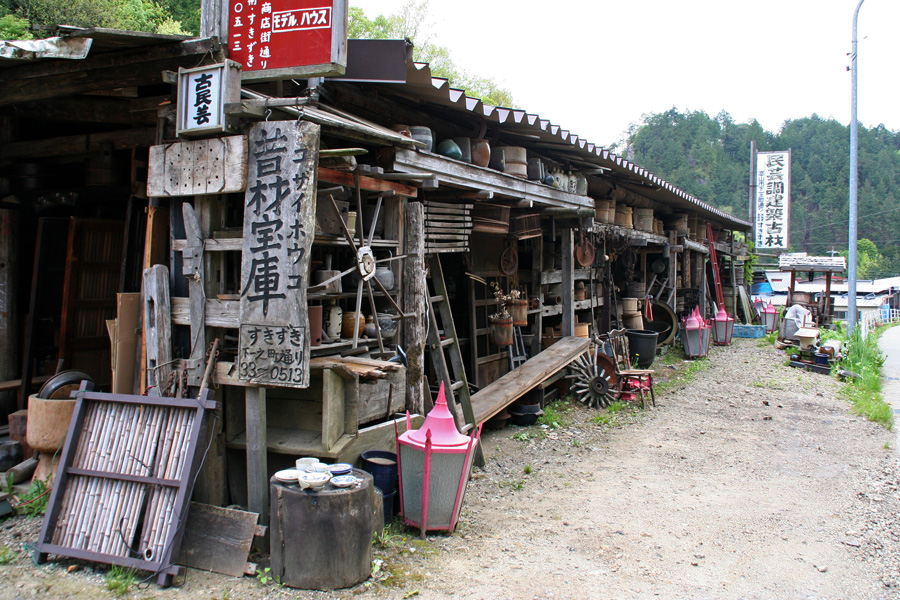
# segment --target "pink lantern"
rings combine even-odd
[[[681,336],[685,354],[688,358],[692,358],[706,356],[708,352],[712,327],[704,320],[699,311],[699,307],[695,307],[683,321],[682,325]]]
[[[763,323],[767,333],[771,333],[776,330],[777,314],[775,308],[770,301],[762,310]]]
[[[467,436],[458,432],[454,418],[448,408],[442,382],[437,400],[420,429],[411,431],[409,413],[407,413],[407,431],[397,437],[401,507],[404,522],[419,528],[423,539],[427,530],[444,530],[452,532],[457,522],[472,466],[475,448],[479,440],[481,430],[480,426],[473,436]]]
[[[725,312],[724,307],[720,307],[713,321],[714,326],[713,331],[714,340],[717,345],[727,345],[731,343],[733,333],[734,319]]]

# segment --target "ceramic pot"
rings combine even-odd
[[[344,313],[342,319],[341,337],[351,339],[354,337],[354,327],[358,336],[362,336],[364,332],[365,320],[363,316],[357,313]]]
[[[28,420],[26,436],[26,443],[32,448],[40,453],[40,458],[32,480],[47,480],[51,475],[55,476],[62,448],[75,407],[75,400],[51,400],[39,398],[35,395],[30,395],[28,401]]]
[[[340,306],[339,306],[333,301],[324,316],[325,324],[325,332],[328,337],[334,340],[338,339],[340,337],[342,326],[342,318],[343,312]]]
[[[471,163],[480,167],[486,167],[490,164],[491,152],[489,141],[485,139],[476,139],[471,141]]]
[[[319,306],[308,306],[309,330],[309,338],[311,346],[319,346],[322,341],[322,330],[323,308],[320,304]]]
[[[471,139],[467,137],[456,137],[452,138],[453,142],[457,144],[461,152],[461,160],[468,163],[472,163],[471,148]]]
[[[422,126],[409,126],[409,130],[412,138],[418,141],[421,141],[427,145],[420,149],[429,152],[433,151],[433,134],[430,128]]]
[[[378,334],[378,329],[373,316],[369,315],[366,320],[365,327],[364,325],[363,333],[366,337],[371,338],[376,338]]]
[[[436,149],[437,153],[455,160],[461,160],[463,156],[462,150],[459,147],[452,139],[445,139],[438,144]]]

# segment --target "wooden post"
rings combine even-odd
[[[19,326],[17,320],[18,289],[17,284],[18,259],[17,250],[19,238],[16,214],[13,210],[0,210],[0,341],[0,382],[15,379],[17,367],[17,334]],[[5,415],[17,410],[17,402],[15,392],[0,392],[0,407]],[[27,396],[27,388],[23,392]],[[22,385],[27,385],[23,379]]]
[[[682,265],[682,284],[684,289],[690,289],[692,287],[692,280],[691,257],[692,252],[685,247],[682,257],[683,262]],[[686,310],[690,307],[686,306],[684,307]]]
[[[424,414],[424,370],[426,323],[427,284],[425,277],[425,263],[424,204],[417,202],[407,202],[405,214],[405,257],[403,267],[403,290],[402,305],[405,312],[415,314],[417,318],[405,320],[403,326],[403,346],[407,354],[408,365],[406,373],[407,381],[406,408],[412,413]]]
[[[188,202],[182,205],[187,244],[183,251],[183,262],[182,273],[188,279],[190,294],[190,355],[188,363],[188,386],[200,386],[204,370],[204,358],[207,347],[205,310],[206,304],[204,259],[203,252],[203,238],[198,219],[193,207]]]
[[[248,510],[260,514],[260,523],[264,524],[268,523],[268,500],[269,482],[267,462],[267,445],[266,388],[260,387],[245,387],[245,393],[247,456],[247,476]]]
[[[570,227],[561,231],[562,239],[562,332],[563,337],[574,335],[575,316],[574,307],[574,231]]]
[[[201,14],[200,33],[201,37],[219,37],[220,44],[227,45],[228,25],[228,0],[201,0]]]
[[[146,365],[148,386],[157,386],[157,391],[161,387],[165,386],[172,371],[171,315],[168,268],[163,265],[155,265],[143,271],[144,313],[144,332],[147,355]]]
[[[543,235],[533,238],[532,267],[532,283],[531,294],[541,298],[538,312],[534,314],[534,320],[532,328],[531,356],[536,356],[542,349],[541,337],[543,325],[542,324],[542,314],[543,298],[541,281],[541,277],[543,269]]]

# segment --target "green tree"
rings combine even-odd
[[[8,14],[0,18],[0,40],[28,40],[34,38],[29,29],[29,24],[28,20],[16,16],[12,14]]]
[[[390,15],[379,15],[370,19],[359,7],[350,7],[349,12],[348,37],[360,39],[410,39],[414,44],[413,57],[415,61],[428,63],[433,76],[446,78],[451,86],[465,90],[469,96],[480,98],[483,102],[497,106],[516,107],[510,92],[500,86],[492,79],[480,77],[458,68],[453,62],[448,49],[432,42],[426,28],[426,20],[428,16],[428,0],[409,0],[398,13]]]
[[[81,27],[104,27],[140,31],[175,33],[185,33],[180,24],[172,15],[167,7],[152,0],[0,0],[0,12],[6,12],[29,22],[31,29],[38,25],[54,25],[63,24]]]

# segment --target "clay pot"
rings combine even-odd
[[[437,153],[455,160],[462,160],[463,153],[459,146],[451,139],[445,139],[438,144],[436,149]]]
[[[461,160],[468,163],[472,163],[471,150],[471,139],[467,137],[455,137],[451,139],[458,146],[461,152]]]
[[[39,480],[44,481],[56,474],[60,456],[75,406],[75,400],[52,400],[39,398],[35,395],[30,395],[28,403],[28,415],[26,441],[29,446],[40,453],[39,462],[33,477],[33,481]]]
[[[322,341],[322,330],[323,308],[320,304],[319,306],[308,306],[309,330],[310,346],[319,346]]]
[[[471,141],[471,163],[480,167],[486,167],[490,164],[491,152],[489,141],[485,139],[476,139]]]
[[[360,338],[363,335],[365,326],[365,319],[361,314],[348,312],[343,314],[342,321],[341,337],[352,339],[354,336],[354,325],[356,328],[357,334]]]
[[[420,141],[426,144],[425,148],[420,148],[424,151],[431,152],[433,148],[433,134],[430,128],[422,126],[410,126],[409,130],[413,139]]]

